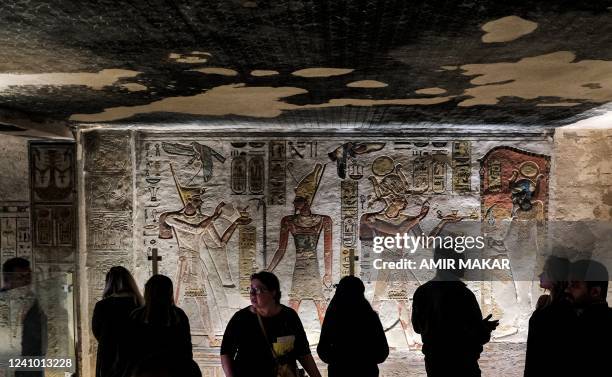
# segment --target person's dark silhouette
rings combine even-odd
[[[607,268],[599,262],[591,260],[580,260],[571,264],[569,285],[566,291],[577,315],[576,336],[571,352],[571,362],[580,376],[587,376],[592,377],[612,375],[609,359],[611,354],[610,340],[612,339],[612,310],[606,301],[608,288],[609,274]]]
[[[540,286],[549,291],[550,295],[542,295],[539,299],[536,308],[529,321],[529,325],[524,376],[529,377],[537,377],[546,375],[563,377],[574,375],[567,364],[558,362],[560,360],[571,360],[576,319],[575,313],[567,299],[565,291],[568,285],[569,259],[551,256],[546,259],[543,271],[540,275]]]
[[[32,289],[32,273],[29,260],[17,257],[6,260],[2,266],[3,280],[3,285],[0,291],[4,295],[0,296],[1,301],[5,299],[12,300],[21,301],[23,305],[29,306],[22,320],[21,347],[21,356],[26,357],[40,357],[45,355],[47,350],[47,317],[41,306],[36,294]],[[15,371],[15,377],[38,377],[43,376],[43,371]]]
[[[456,269],[438,269],[435,278],[417,288],[413,297],[412,323],[416,332],[421,334],[423,343],[422,351],[425,356],[425,367],[429,377],[444,377],[453,376],[472,377],[481,375],[478,360],[483,349],[483,345],[489,341],[492,330],[497,326],[498,321],[490,321],[490,315],[484,319],[475,296],[460,279],[464,271]],[[434,260],[449,259],[457,261],[461,255],[450,249],[436,248],[434,255]]]
[[[153,275],[145,285],[145,305],[133,311],[130,317],[129,332],[130,342],[127,343],[128,349],[121,352],[127,356],[129,361],[128,366],[129,376],[136,370],[136,366],[142,365],[143,360],[152,358],[165,361],[170,365],[180,365],[191,364],[193,356],[189,321],[184,311],[175,306],[173,298],[173,285],[171,280],[163,275]]]
[[[364,296],[365,285],[359,278],[352,276],[346,276],[341,279],[326,312],[317,349],[318,354],[321,360],[329,364],[328,371],[328,377],[350,376],[371,377],[377,377],[379,373],[377,365],[385,361],[389,353],[389,349],[384,331],[378,315]]]
[[[106,275],[105,284],[101,301],[97,302],[93,312],[92,325],[92,331],[98,343],[96,366],[96,377],[121,377],[125,373],[127,361],[118,354],[119,344],[127,341],[126,337],[130,313],[145,303],[132,276],[128,270],[120,266],[115,266],[110,269]]]

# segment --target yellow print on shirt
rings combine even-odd
[[[295,336],[291,335],[289,336],[277,337],[277,341],[273,345],[273,349],[277,356],[282,356],[290,352],[294,349]]]

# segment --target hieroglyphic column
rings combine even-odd
[[[453,191],[456,192],[462,193],[471,191],[471,145],[470,141],[453,141],[452,156],[453,182]]]
[[[268,194],[267,199],[269,205],[281,205],[285,204],[286,198],[286,150],[285,141],[269,141],[268,164],[269,164],[268,175]]]
[[[341,183],[341,206],[342,228],[341,227],[342,240],[340,270],[340,276],[342,277],[355,274],[354,267],[355,256],[358,234],[358,181],[352,180],[343,180]]]
[[[76,166],[75,145],[71,142],[35,142],[29,143],[30,171],[30,196],[32,212],[32,251],[37,293],[42,310],[50,320],[47,324],[47,357],[62,357],[73,354],[75,340],[70,337],[72,325],[69,321],[71,314],[70,294],[72,287],[72,278],[66,274],[75,272],[76,266],[77,223],[76,218]],[[65,289],[58,289],[62,285]]]
[[[250,276],[256,271],[256,241],[257,243],[256,234],[256,226],[239,226],[239,282],[240,294],[244,297],[249,297],[250,293]]]
[[[80,249],[81,288],[87,291],[81,294],[82,303],[81,314],[81,321],[86,322],[90,321],[95,303],[101,298],[106,273],[111,267],[121,265],[132,271],[133,251],[132,211],[133,207],[132,157],[131,136],[129,131],[91,131],[80,134],[83,163],[83,172],[82,183],[84,190],[81,204],[84,208],[86,229],[81,234],[83,247]],[[89,332],[83,336],[83,375],[95,375],[95,361],[97,345],[93,337]]]

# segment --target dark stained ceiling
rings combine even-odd
[[[588,116],[590,110],[612,101],[612,1],[524,1],[430,0],[422,1],[324,0],[312,1],[264,0],[134,0],[128,1],[8,0],[0,3],[0,123],[9,125],[53,132],[67,123],[136,123],[151,124],[209,122],[272,124],[295,126],[329,122],[355,125],[454,124],[562,125]]]

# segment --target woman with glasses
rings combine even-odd
[[[308,341],[300,319],[294,310],[280,303],[281,294],[279,280],[275,275],[269,272],[263,271],[252,275],[250,293],[251,305],[235,313],[228,324],[223,337],[221,348],[221,363],[226,376],[231,377],[256,376],[260,377],[297,376],[297,365],[295,361],[299,361],[310,377],[321,377],[310,351]]]

